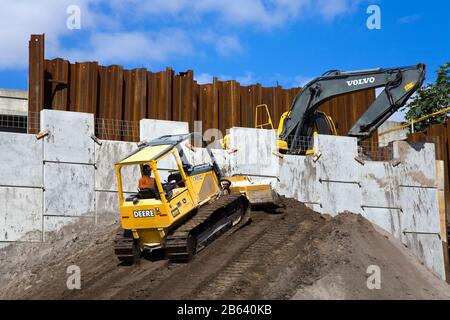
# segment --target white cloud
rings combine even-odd
[[[238,38],[234,36],[223,36],[218,38],[215,44],[216,45],[216,49],[219,54],[223,56],[230,56],[234,54],[239,54],[243,52],[243,48]]]
[[[0,43],[2,43],[2,47],[0,51],[0,69],[13,69],[17,68],[22,69],[27,67],[28,61],[28,41],[32,33],[46,33],[46,51],[50,53],[58,51],[59,45],[59,38],[74,32],[66,27],[66,21],[68,17],[66,10],[69,5],[77,5],[81,8],[81,28],[88,28],[93,26],[95,20],[95,16],[89,9],[90,4],[97,2],[97,0],[42,0],[38,1],[16,0],[1,4],[0,19]]]
[[[132,12],[139,17],[147,19],[149,14],[153,17],[164,17],[171,16],[183,21],[189,21],[194,24],[197,21],[202,21],[201,17],[212,16],[220,24],[227,27],[247,25],[253,25],[263,29],[267,29],[275,27],[279,27],[303,17],[307,15],[318,15],[328,20],[332,19],[337,16],[346,14],[364,0],[198,0],[194,1],[188,0],[155,0],[151,1],[141,0],[113,0],[109,3],[115,11]]]
[[[295,76],[293,81],[292,84],[293,87],[302,87],[304,86],[314,79],[316,77]]]
[[[213,82],[213,78],[214,76],[208,73],[202,73],[198,75],[197,76],[194,72],[194,77],[198,84],[208,84]]]
[[[2,5],[0,13],[0,41],[3,45],[0,51],[0,69],[26,69],[28,62],[28,41],[31,34],[46,33],[46,57],[67,57],[73,60],[97,60],[101,62],[116,63],[139,62],[143,64],[166,61],[192,54],[201,55],[204,51],[193,48],[202,45],[212,48],[220,55],[226,57],[242,54],[246,51],[239,38],[239,34],[248,26],[257,30],[281,27],[304,17],[318,15],[327,20],[344,14],[362,0],[222,0],[155,0],[151,1],[137,0],[15,0]],[[70,30],[65,26],[68,16],[66,12],[68,5],[78,5],[81,9],[81,30]],[[67,47],[63,38],[72,36],[85,39],[76,49]],[[140,29],[150,19],[160,26],[150,30]],[[177,29],[167,29],[168,25],[176,25]],[[111,12],[109,17],[103,12]],[[107,11],[102,10],[109,6]]]
[[[252,72],[245,72],[247,73],[243,76],[241,76],[236,78],[236,81],[240,83],[241,85],[246,86],[256,83],[259,80],[255,79],[255,78]]]
[[[90,39],[90,45],[88,49],[71,51],[66,52],[65,56],[72,60],[76,60],[80,61],[87,60],[94,60],[104,64],[109,63],[132,63],[137,62],[143,65],[153,62],[161,62],[169,60],[174,55],[179,56],[183,56],[191,54],[193,50],[189,37],[183,32],[179,30],[170,29],[161,31],[157,33],[129,32],[103,33],[93,33]]]

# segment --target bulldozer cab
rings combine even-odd
[[[146,227],[163,227],[172,225],[174,221],[188,213],[201,204],[208,201],[220,192],[220,171],[213,157],[208,157],[208,153],[197,150],[201,155],[193,155],[194,151],[190,144],[191,134],[182,135],[164,136],[154,140],[141,144],[138,150],[116,164],[116,171],[119,195],[119,202],[123,226],[127,229],[133,229],[142,224],[141,216],[152,217],[156,219],[145,219]],[[143,173],[143,165],[149,165],[152,170],[152,176],[155,180],[155,190],[137,190],[137,184]],[[194,158],[200,158],[201,164],[194,163]],[[127,185],[132,187],[134,182],[133,192],[129,191]],[[210,158],[209,162],[204,160]]]

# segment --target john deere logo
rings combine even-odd
[[[152,210],[137,210],[133,212],[134,218],[139,218],[154,217],[154,211]]]

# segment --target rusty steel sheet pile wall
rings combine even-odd
[[[44,58],[44,35],[32,35],[29,44],[30,57],[29,62],[29,116],[37,114],[43,109],[49,109],[93,113],[96,120],[95,131],[99,138],[111,140],[137,141],[139,137],[138,123],[142,118],[189,122],[189,129],[193,131],[195,121],[202,121],[202,131],[212,128],[218,128],[225,135],[227,129],[234,127],[255,127],[255,106],[267,103],[275,129],[283,112],[288,111],[295,96],[301,88],[284,89],[280,87],[264,87],[259,84],[244,86],[234,80],[224,81],[214,78],[212,84],[198,84],[194,78],[194,71],[176,73],[170,68],[160,72],[154,72],[141,68],[127,70],[118,65],[102,66],[95,62],[80,62],[72,63],[64,59],[59,58],[48,60]],[[334,119],[340,135],[346,135],[351,127],[375,99],[375,90],[368,90],[330,100],[319,107]],[[267,123],[267,115],[262,111],[257,123]],[[36,129],[29,126],[29,133],[35,133]]]

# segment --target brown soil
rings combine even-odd
[[[257,211],[252,213],[252,223],[227,233],[200,252],[190,264],[171,264],[155,255],[132,266],[119,265],[113,253],[112,244],[118,225],[112,222],[94,226],[84,223],[68,226],[50,236],[50,241],[43,244],[15,244],[0,251],[2,271],[0,275],[0,299],[219,299],[311,299],[450,299],[450,288],[416,261],[409,251],[389,236],[378,231],[366,220],[360,216],[344,213],[334,218],[316,213],[294,200],[283,199],[284,208],[272,213]],[[67,276],[67,267],[74,264],[81,268],[81,290],[68,290],[66,286]],[[381,290],[371,290],[367,288],[367,268],[372,264],[381,268]]]

